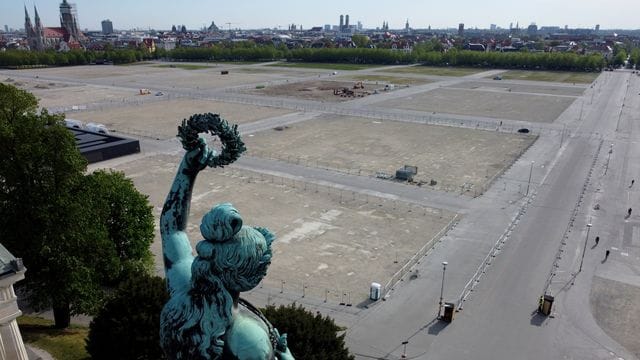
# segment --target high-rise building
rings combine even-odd
[[[595,27],[595,30],[596,32],[600,30],[600,26],[598,23]],[[6,29],[6,26],[5,27]]]
[[[5,32],[9,32],[9,28],[8,25],[4,25],[4,30]]]
[[[339,29],[341,32],[344,28],[344,16],[342,15],[340,15],[340,20]]]
[[[348,29],[349,29],[349,17],[348,13],[345,17],[345,30]]]
[[[458,35],[461,36],[465,35],[464,34],[464,23],[459,23],[458,31]]]
[[[114,33],[113,32],[113,25],[111,20],[107,19],[101,22],[102,29],[102,33],[106,35]]]

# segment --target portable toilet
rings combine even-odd
[[[381,286],[379,283],[373,282],[371,283],[370,292],[370,299],[374,301],[376,301],[380,299],[381,295]]]

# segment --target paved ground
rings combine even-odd
[[[279,137],[306,128],[322,135],[319,118],[332,125],[326,135],[313,139],[302,135],[281,161],[261,160],[258,153],[240,160],[228,173],[212,173],[201,181],[194,212],[203,212],[234,179],[233,194],[241,195],[234,200],[249,223],[274,224],[284,246],[277,251],[299,251],[310,272],[283,260],[279,271],[277,256],[267,282],[246,295],[258,304],[296,302],[330,315],[347,328],[347,343],[358,359],[398,359],[402,353],[401,341],[409,341],[407,354],[415,359],[560,359],[632,359],[637,357],[636,325],[640,320],[639,281],[637,218],[624,219],[624,211],[638,201],[638,193],[629,186],[629,178],[640,178],[639,124],[634,118],[640,109],[640,80],[626,72],[603,73],[593,85],[544,84],[517,80],[482,80],[502,72],[495,70],[457,77],[410,74],[402,75],[431,82],[340,103],[327,103],[296,98],[281,98],[242,93],[261,84],[296,83],[332,77],[327,70],[281,68],[275,71],[260,65],[212,65],[211,69],[192,71],[143,65],[124,67],[87,67],[0,72],[0,80],[9,78],[35,86],[50,83],[99,91],[97,104],[83,94],[61,96],[55,89],[36,89],[45,102],[47,93],[54,103],[70,104],[89,109],[149,106],[162,101],[147,96],[117,105],[109,96],[135,92],[141,87],[161,90],[173,99],[205,100],[256,106],[249,113],[259,113],[240,126],[249,143],[265,134],[277,135],[273,147],[291,139]],[[440,141],[466,157],[487,156],[487,163],[461,163],[455,171],[476,172],[494,161],[508,164],[485,193],[474,199],[429,188],[403,185],[350,173],[338,172],[300,161],[306,151],[348,142],[338,130],[345,115],[356,125],[353,141],[387,141],[363,132],[366,125],[394,124],[383,132],[402,138],[430,128],[426,123],[446,125],[456,136],[430,138],[429,143]],[[404,248],[409,255],[430,236],[414,235],[437,233],[452,213],[464,214],[459,222],[427,252],[427,257],[414,258],[385,300],[377,303],[357,302],[338,285],[329,294],[304,293],[302,280],[316,275],[323,284],[339,281],[349,284],[350,278],[375,270],[388,275],[396,265],[393,251],[376,253],[370,246],[375,241],[380,249]],[[126,171],[141,188],[147,188],[157,212],[177,165],[178,143],[142,136],[143,153],[98,164]],[[511,165],[467,147],[484,136],[497,147],[519,127],[530,127],[540,138]],[[436,319],[441,286],[444,298],[464,307],[450,327]],[[546,289],[556,296],[553,318],[542,318],[534,312],[538,297]],[[583,253],[583,241],[588,238],[587,223],[592,223],[591,237],[601,235],[600,246]],[[380,68],[340,73],[345,76],[381,75]],[[350,261],[329,263],[320,259],[322,252],[332,253]],[[248,108],[240,105],[226,116],[230,120]],[[358,280],[354,294],[374,277]],[[437,151],[427,151],[432,158],[421,161],[437,163]],[[405,161],[391,145],[392,151],[382,153]],[[222,77],[219,69],[229,68],[234,76]],[[444,284],[441,261],[449,261]],[[264,107],[280,109],[281,113],[261,113]],[[168,123],[150,125],[164,133]],[[339,270],[335,275],[323,277],[325,269]],[[603,248],[611,250],[611,256],[603,262]],[[277,126],[290,126],[282,132],[272,131]],[[321,255],[307,258],[305,254],[316,251]],[[584,254],[584,269],[576,275]],[[361,266],[368,266],[351,270],[339,266]],[[353,301],[352,308],[338,304]],[[409,136],[410,146],[420,148]]]
[[[202,172],[194,189],[188,232],[193,245],[201,239],[199,232],[200,219],[215,203],[232,202],[242,214],[246,224],[265,226],[277,234],[278,240],[274,246],[275,259],[264,284],[278,289],[285,280],[287,290],[301,293],[305,285],[309,296],[322,297],[326,288],[333,294],[348,292],[358,303],[366,299],[371,282],[385,283],[422,247],[455,217],[452,212],[414,205],[399,204],[395,201],[366,196],[350,191],[312,184],[299,180],[232,168]],[[133,179],[138,189],[149,196],[157,219],[180,159],[178,155],[156,155],[138,159],[115,167]],[[151,248],[156,256],[156,267],[159,274],[163,272],[159,234]],[[176,153],[180,149],[176,142]]]
[[[380,106],[429,112],[449,113],[467,115],[474,115],[503,118],[533,122],[552,122],[576,99],[572,97],[543,95],[533,96],[529,93],[512,93],[507,85],[503,83],[505,87],[501,89],[492,88],[489,92],[487,88],[478,90],[443,88],[400,99],[396,99],[378,104]]]
[[[336,169],[366,176],[374,176],[377,171],[392,175],[405,165],[418,166],[418,173],[413,180],[437,190],[478,195],[499,174],[512,164],[535,139],[532,135],[504,134],[494,131],[479,131],[457,128],[349,117],[338,117],[331,115],[324,115],[312,120],[287,127],[278,131],[263,131],[245,139],[250,154],[259,157],[280,159],[309,166]],[[436,185],[429,185],[431,180],[436,180]]]

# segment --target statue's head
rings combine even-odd
[[[272,257],[271,244],[275,237],[267,229],[243,226],[241,216],[231,204],[225,203],[215,207],[204,216],[200,228],[204,239],[195,247],[200,261],[194,262],[193,275],[193,280],[198,281],[210,276],[217,276],[227,290],[239,292],[247,291],[258,285],[266,273]]]

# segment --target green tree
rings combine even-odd
[[[160,316],[163,306],[169,299],[164,279],[156,276],[139,275],[132,277],[123,283],[91,322],[89,334],[86,343],[86,348],[92,359],[97,360],[109,360],[113,359],[132,360],[152,360],[165,359],[160,346],[159,330],[160,326]]]
[[[37,113],[37,101],[33,95],[9,85],[0,84],[0,240],[15,255],[22,258],[28,270],[25,281],[20,284],[30,305],[36,310],[53,308],[56,327],[68,327],[71,314],[95,314],[104,296],[104,285],[112,284],[128,270],[144,268],[149,261],[149,253],[139,249],[149,243],[149,230],[153,223],[150,207],[141,204],[143,196],[137,195],[130,182],[120,175],[98,173],[85,177],[86,162],[77,149],[74,137],[62,123],[63,116],[48,114],[46,110]]]
[[[344,330],[336,324],[330,317],[323,317],[319,314],[313,314],[299,305],[292,304],[288,306],[281,306],[277,308],[273,306],[269,306],[264,310],[264,314],[280,333],[286,333],[289,347],[292,353],[297,359],[314,360],[353,360],[354,356],[349,354],[344,341],[345,333],[337,335]]]
[[[616,55],[615,55],[613,60],[613,64],[617,66],[620,66],[624,64],[627,58],[627,54],[625,50],[623,49],[619,49],[619,50]]]
[[[363,48],[367,47],[370,43],[370,40],[368,36],[359,34],[354,34],[356,35],[352,35],[351,39],[355,45],[359,48]]]
[[[88,199],[92,213],[91,217],[97,225],[103,226],[109,240],[109,248],[113,250],[115,255],[110,257],[110,261],[115,264],[114,271],[103,272],[103,278],[108,282],[117,280],[135,273],[148,273],[152,270],[153,260],[150,246],[154,238],[154,219],[151,206],[149,205],[148,196],[141,194],[135,187],[132,180],[125,177],[124,173],[120,172],[99,170],[84,177],[83,193],[88,195]]]

